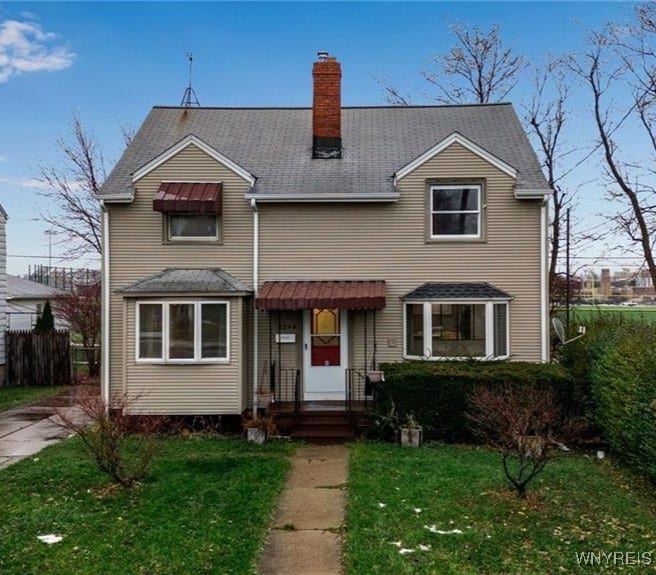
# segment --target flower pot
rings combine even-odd
[[[246,429],[247,435],[247,440],[258,444],[262,444],[266,442],[267,438],[267,430],[255,427],[251,427]]]
[[[423,428],[420,426],[416,427],[401,427],[399,431],[399,437],[400,443],[402,447],[421,447],[423,440]]]

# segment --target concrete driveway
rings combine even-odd
[[[59,420],[55,410],[66,411],[71,417],[82,418],[80,410],[74,406],[76,396],[79,392],[79,388],[73,388],[66,393],[51,397],[33,404],[12,409],[0,413],[0,469],[8,466],[24,458],[32,456],[47,446],[55,443],[71,435],[69,430],[57,424]]]

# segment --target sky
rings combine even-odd
[[[187,51],[194,53],[193,86],[203,106],[311,106],[311,68],[317,52],[324,49],[337,57],[343,65],[342,105],[385,105],[381,81],[389,81],[403,92],[415,95],[414,103],[427,103],[420,95],[428,86],[419,71],[427,69],[431,54],[445,53],[454,42],[448,25],[459,22],[487,28],[498,23],[504,42],[533,61],[544,61],[545,55],[584,50],[586,30],[600,27],[606,22],[628,19],[633,5],[625,2],[461,2],[405,3],[397,2],[327,3],[113,2],[106,3],[0,2],[0,201],[8,214],[8,273],[25,274],[29,265],[44,264],[99,267],[99,261],[90,260],[69,262],[58,259],[63,248],[55,243],[49,260],[48,226],[38,218],[45,206],[38,169],[62,163],[55,141],[68,135],[72,115],[77,113],[111,165],[122,153],[121,126],[137,128],[153,105],[179,105],[188,81]],[[577,219],[581,227],[596,225],[595,215],[600,209],[598,186],[588,183],[581,192]],[[572,127],[574,144],[588,145],[595,138],[582,114]],[[510,97],[519,112],[528,99],[531,78],[526,73]],[[573,176],[577,182],[589,182],[599,165],[589,165]],[[595,255],[595,246],[587,246],[584,257]]]

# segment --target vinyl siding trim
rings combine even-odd
[[[190,146],[194,146],[206,153],[209,156],[233,172],[253,186],[256,179],[252,174],[238,164],[222,154],[217,150],[192,134],[184,138],[176,144],[134,172],[132,178],[132,183],[134,184],[153,171]]]
[[[518,173],[517,169],[486,150],[471,140],[457,132],[453,133],[422,154],[414,160],[398,170],[394,176],[395,180],[395,184],[402,179],[455,143],[460,145],[514,179],[516,179]]]

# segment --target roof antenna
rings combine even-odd
[[[193,106],[200,106],[200,104],[194,89],[192,87],[192,76],[193,54],[190,52],[185,53],[189,63],[189,82],[181,101],[180,106],[187,108]]]

